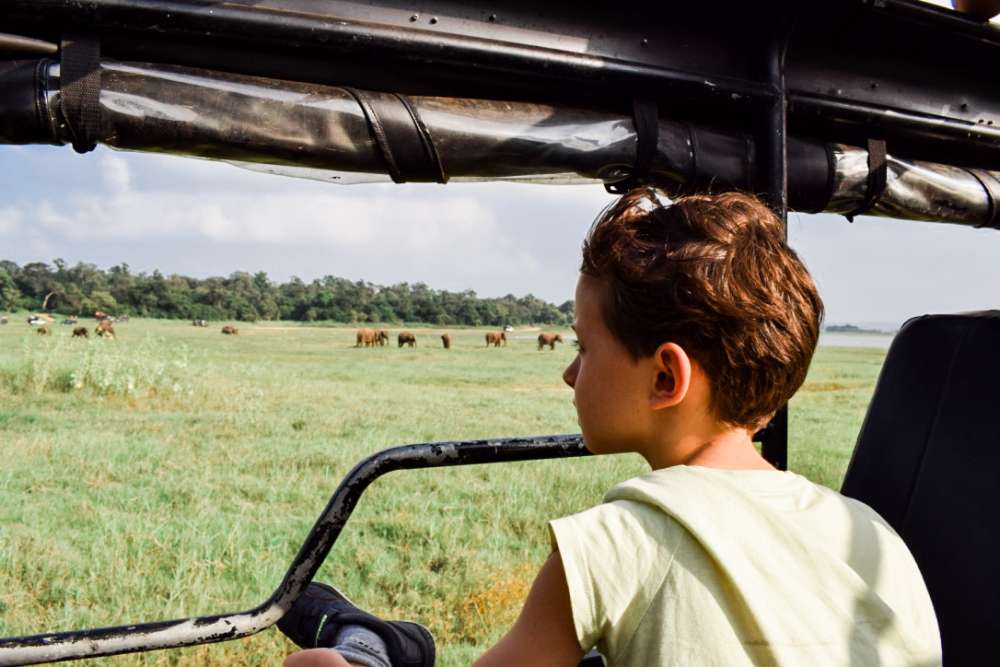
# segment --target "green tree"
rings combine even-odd
[[[117,301],[111,293],[107,291],[98,290],[92,292],[89,298],[93,303],[95,309],[111,313],[115,313],[119,311],[119,305]]]
[[[0,308],[41,307],[68,314],[103,311],[159,317],[214,320],[235,319],[250,321],[261,319],[328,320],[342,322],[421,322],[442,325],[501,325],[533,322],[543,324],[563,324],[572,319],[573,302],[568,301],[557,307],[531,295],[518,298],[509,294],[501,298],[481,299],[471,289],[459,292],[436,290],[423,283],[401,283],[386,287],[363,281],[354,281],[329,275],[308,284],[295,276],[283,284],[274,284],[265,272],[234,272],[230,276],[198,279],[175,274],[166,277],[156,269],[151,274],[133,273],[125,262],[104,270],[83,261],[71,267],[59,257],[50,265],[37,261],[21,267],[9,260],[0,260]]]
[[[17,308],[22,295],[11,275],[5,267],[0,267],[0,309],[9,311]]]

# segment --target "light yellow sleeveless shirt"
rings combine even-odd
[[[596,646],[614,667],[775,665],[812,667],[929,666],[941,664],[939,631],[927,589],[911,554],[896,533],[869,507],[786,471],[730,471],[688,466],[677,466],[645,474],[612,488],[603,505],[549,523],[554,545],[561,553],[570,594],[577,637],[584,651]]]

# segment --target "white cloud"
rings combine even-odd
[[[123,157],[110,153],[106,153],[102,158],[101,164],[103,172],[104,183],[111,192],[120,193],[129,191],[131,183],[130,170],[127,162]]]
[[[2,209],[9,234],[0,235],[1,256],[21,263],[50,260],[55,257],[107,266],[126,261],[136,270],[201,276],[263,270],[280,282],[296,274],[307,281],[327,274],[378,283],[423,282],[437,289],[472,290],[485,296],[532,293],[556,303],[572,297],[583,232],[608,197],[599,186],[569,187],[471,183],[343,186],[260,174],[213,161],[100,149],[89,156],[93,166],[81,173],[79,157],[68,153],[32,153],[34,172],[56,173],[77,186],[75,190],[24,189]]]
[[[473,289],[482,295],[533,294],[557,303],[572,297],[582,237],[599,210],[612,199],[599,187],[456,183],[443,186],[430,184],[341,186],[259,174],[208,161],[98,150],[93,179],[80,182],[78,191],[21,188],[32,196],[10,199],[0,209],[0,257],[22,263],[62,258],[107,266],[124,261],[138,270],[201,276],[263,270],[281,282],[294,274],[308,280],[328,274],[385,284],[422,281],[438,289]],[[1000,233],[954,226],[860,218],[852,225],[834,216],[792,215],[790,237],[819,283],[832,322],[859,321],[897,322],[912,314],[997,306],[994,286],[999,278]],[[73,173],[79,157],[69,153],[46,155],[46,170]]]
[[[790,242],[808,266],[826,303],[830,322],[859,321],[899,325],[907,317],[932,312],[949,312],[994,308],[998,305],[994,287],[1000,268],[995,259],[1000,251],[1000,237],[995,230],[970,228],[954,225],[860,217],[852,225],[840,217],[827,214],[810,216],[798,214],[790,217]]]
[[[15,207],[7,207],[0,209],[0,235],[12,235],[19,230],[23,215],[22,211]]]
[[[69,193],[39,189],[31,197],[9,200],[0,210],[0,256],[23,263],[62,257],[70,262],[89,261],[105,267],[123,261],[140,270],[201,276],[263,270],[279,281],[296,274],[307,280],[329,274],[383,284],[420,281],[443,290],[473,289],[482,295],[533,294],[557,303],[572,297],[583,234],[600,209],[612,199],[599,187],[455,183],[447,185],[371,185],[341,186],[258,174],[207,161],[106,151],[95,153],[98,177]],[[791,216],[791,239],[818,281],[832,322],[857,320],[895,322],[918,312],[994,307],[1000,234],[951,226],[859,218],[853,226],[833,216]],[[77,156],[52,154],[51,162],[58,167]]]
[[[599,186],[567,187],[489,184],[340,186],[257,174],[210,161],[103,151],[99,191],[78,191],[21,204],[16,214],[35,223],[24,235],[48,241],[63,257],[88,256],[99,262],[127,261],[170,271],[196,271],[267,270],[280,279],[296,273],[307,279],[329,273],[376,282],[421,281],[442,289],[473,289],[483,294],[528,293],[559,301],[572,296],[581,236],[594,215],[610,199]],[[188,258],[176,257],[179,247]]]
[[[202,238],[214,241],[363,248],[377,243],[382,249],[395,248],[426,256],[457,245],[487,246],[497,227],[491,210],[471,197],[457,197],[441,200],[418,196],[398,197],[349,194],[262,193],[220,192],[211,197],[180,192],[137,192],[124,190],[103,195],[73,193],[62,207],[45,200],[31,211],[5,209],[7,217],[15,221],[30,213],[47,230],[73,240],[144,240],[178,238]],[[123,186],[124,180],[118,180],[114,187]]]

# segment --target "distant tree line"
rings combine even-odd
[[[177,275],[133,273],[125,262],[105,270],[84,262],[71,266],[59,258],[51,263],[34,262],[19,266],[12,261],[0,260],[0,311],[22,309],[89,316],[95,311],[159,318],[222,320],[279,320],[355,322],[420,322],[441,325],[567,324],[572,319],[573,301],[567,301],[558,307],[531,295],[521,297],[479,298],[473,291],[453,292],[433,289],[422,283],[386,286],[328,276],[307,283],[296,277],[284,283],[273,283],[265,272],[236,272],[227,277],[193,278]]]
[[[871,333],[889,333],[878,329],[861,327],[851,324],[834,324],[824,326],[824,331],[830,333],[862,333],[866,334]]]

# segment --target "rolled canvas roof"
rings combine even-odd
[[[995,83],[1000,31],[919,1],[891,0],[875,3],[828,0],[805,14],[800,3],[772,0],[755,3],[635,3],[626,14],[611,4],[509,2],[500,14],[484,3],[434,0],[418,14],[402,3],[357,4],[332,0],[206,0],[192,4],[152,0],[7,0],[4,11],[13,37],[0,40],[0,79],[5,83],[0,114],[0,142],[93,145],[191,155],[239,163],[254,169],[343,183],[385,180],[526,180],[549,183],[622,181],[635,173],[643,150],[631,108],[638,97],[657,104],[656,140],[641,176],[671,193],[722,187],[759,190],[769,148],[762,140],[761,113],[779,103],[787,108],[789,200],[792,209],[996,225],[1000,158],[1000,91]],[[783,50],[783,89],[768,72],[765,55],[778,42]],[[66,59],[67,47],[81,37],[98,45],[91,60]],[[90,105],[82,103],[80,89],[90,89]]]

